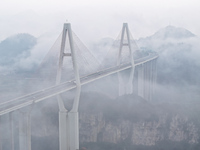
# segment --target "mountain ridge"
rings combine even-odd
[[[175,39],[181,39],[194,37],[197,36],[190,31],[186,29],[181,27],[177,27],[170,25],[169,25],[165,27],[160,29],[153,34],[149,36],[142,38],[138,39],[140,40],[145,39],[158,39],[165,40],[170,38]]]

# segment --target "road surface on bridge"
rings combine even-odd
[[[30,94],[14,99],[1,103],[0,104],[0,115],[4,115],[5,114],[19,109],[30,105],[41,101],[56,95],[63,93],[72,89],[76,88],[76,85],[75,80],[70,81],[66,82],[65,82],[58,85],[47,88]],[[113,67],[103,70],[99,71],[81,78],[80,77],[81,85],[84,85],[91,82],[110,75],[127,69],[132,68],[131,63],[127,63],[122,65]],[[135,66],[136,66],[140,65],[157,58],[159,54],[155,53],[150,53],[149,55],[139,59],[136,59],[134,62]]]

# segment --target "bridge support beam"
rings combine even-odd
[[[78,111],[75,112],[71,111],[70,112],[64,111],[59,111],[59,149],[62,150],[78,150],[79,148],[79,122]]]
[[[59,111],[59,149],[62,150],[70,150],[69,143],[69,122],[68,115],[67,111]]]
[[[152,60],[150,61],[145,63],[138,66],[137,69],[137,90],[138,96],[140,96],[146,100],[150,101],[151,100],[152,100],[155,89],[157,69],[156,71],[156,60]]]
[[[148,62],[147,62],[145,63],[144,64],[144,98],[145,100],[149,100],[148,97],[149,91],[148,82],[149,84],[148,76],[149,78],[148,66]]]
[[[133,92],[133,85],[134,73],[135,67],[132,67],[130,70],[130,72],[129,77],[127,81],[126,80],[127,77],[125,77],[127,76],[123,77],[123,71],[122,73],[118,72],[119,89],[119,96],[121,96],[127,94],[132,94]]]
[[[118,88],[119,86],[118,90],[119,96],[125,95],[126,91],[125,93],[126,90],[125,87],[126,89],[125,84],[123,80],[122,75],[121,76],[120,72],[118,72],[118,82],[119,80]]]
[[[13,112],[12,112],[10,113],[9,114],[9,120],[10,134],[10,140],[11,144],[10,142],[11,146],[11,150],[14,150],[15,149],[14,144],[14,123],[13,116]]]
[[[26,150],[27,148],[27,132],[26,127],[27,129],[26,119],[23,113],[20,113],[19,122],[19,149],[22,150]]]
[[[152,70],[153,72],[152,77],[153,75],[152,80],[153,80],[152,83],[153,81],[152,87],[153,85],[152,89],[154,90],[152,92],[154,95],[155,91],[156,84],[157,76],[157,59],[153,60],[152,64],[153,62]]]
[[[20,113],[19,122],[19,149],[22,150],[31,150],[31,120],[30,113],[23,113],[25,112],[21,113],[23,112]]]
[[[145,99],[150,101],[152,100],[155,88],[156,80],[156,60],[151,60],[153,61],[150,61],[146,63],[145,64],[145,80],[144,78],[145,84],[145,93],[144,97]]]
[[[150,82],[151,80],[150,85],[150,100],[154,99],[153,98],[154,92],[154,83],[155,85],[154,80],[154,73],[155,75],[154,70],[155,72],[154,67],[154,60],[150,62]]]
[[[149,86],[148,84],[149,92],[149,99],[151,102],[152,98],[152,83],[153,85],[152,80],[152,62],[150,61],[148,65],[149,69],[148,68],[149,74]]]
[[[78,112],[69,112],[68,115],[69,120],[70,134],[69,132],[70,138],[70,150],[78,150],[79,148],[79,125],[78,116]]]
[[[135,67],[132,67],[131,70],[129,78],[127,85],[126,89],[127,87],[126,94],[132,94],[133,92],[133,84],[134,80],[132,79],[134,79],[134,75]]]
[[[2,139],[3,141],[2,134],[2,123],[3,125],[2,120],[2,116],[0,116],[0,150],[2,150],[2,143],[3,145]]]
[[[138,96],[142,96],[140,97],[144,98],[144,66],[142,63],[139,67],[138,65]]]
[[[61,112],[60,110],[59,115],[59,149],[62,150],[78,150],[79,148],[79,131],[78,116],[78,112]]]

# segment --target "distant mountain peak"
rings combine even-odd
[[[37,39],[33,36],[29,34],[25,33],[20,33],[22,34],[17,34],[7,38],[4,40],[0,42],[0,65],[11,65],[18,61],[22,58],[26,58],[31,54],[30,52],[31,48],[32,48],[36,45],[37,41]]]
[[[165,26],[167,27],[161,29],[155,33],[152,37],[156,39],[160,39],[175,38],[173,39],[188,38],[196,36],[191,32],[188,30],[183,28],[177,27],[170,25],[169,26]]]

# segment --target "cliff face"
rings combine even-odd
[[[132,95],[127,95],[113,100],[100,95],[91,93],[83,95],[84,101],[80,101],[79,120],[79,130],[80,148],[85,147],[89,150],[133,150],[131,149],[140,150],[181,150],[185,149],[190,150],[199,150],[200,128],[199,113],[200,115],[199,105],[189,105],[171,104],[162,103],[162,104],[148,102],[139,97]],[[48,149],[56,149],[59,145],[58,136],[58,110],[55,109],[55,105],[46,106],[42,107],[40,116],[43,115],[43,117],[37,119],[32,116],[33,122],[32,128],[33,134],[33,144],[36,150],[37,149],[46,142],[49,147]],[[38,118],[40,112],[35,110]]]
[[[134,145],[144,145],[149,146],[154,145],[158,142],[164,140],[168,140],[180,142],[182,141],[186,141],[191,144],[199,143],[198,142],[199,137],[198,133],[198,129],[193,123],[189,121],[187,117],[185,117],[178,115],[172,115],[174,116],[166,115],[160,115],[158,119],[153,121],[149,120],[149,121],[144,120],[144,121],[141,120],[137,122],[121,118],[116,120],[108,120],[103,113],[95,113],[91,114],[85,113],[80,113],[80,142],[105,142],[114,143],[127,142]]]

